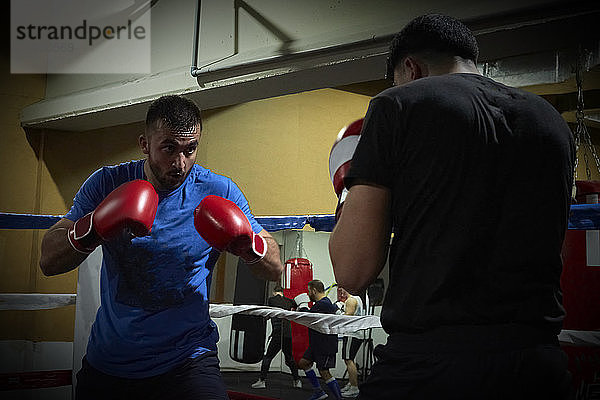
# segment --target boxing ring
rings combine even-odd
[[[100,270],[102,263],[102,250],[99,246],[78,268],[77,294],[69,294],[5,293],[0,295],[0,310],[42,310],[75,305],[75,327],[71,362],[73,374],[67,383],[64,379],[54,384],[70,384],[75,381],[75,373],[80,369],[82,357],[85,353],[90,330],[100,303]],[[212,304],[210,310],[211,315],[221,333],[218,345],[222,371],[259,371],[260,364],[241,364],[231,359],[229,355],[231,322],[233,314],[246,314],[264,317],[275,316],[296,321],[301,324],[329,333],[342,333],[368,326],[380,327],[379,318],[374,316],[364,317],[343,317],[291,312],[259,306],[237,306],[222,304]],[[308,225],[318,232],[330,232],[335,221],[333,215],[305,215],[307,216],[257,217],[258,222],[269,231],[288,231],[294,229],[301,229]],[[0,229],[46,229],[58,221],[62,216],[46,215],[33,215],[0,213]],[[48,387],[53,383],[46,379],[41,385],[19,372],[18,378],[25,381],[25,386],[29,388]],[[287,367],[283,362],[277,363],[279,354],[272,366],[270,371],[285,372]],[[271,332],[268,324],[266,336]],[[343,362],[338,362],[339,367],[343,367]],[[45,376],[51,376],[51,371],[43,371],[49,373]],[[63,376],[68,371],[60,371]],[[2,379],[0,375],[0,387]]]
[[[76,310],[75,331],[73,345],[73,356],[72,379],[81,366],[81,361],[86,349],[88,336],[100,303],[100,270],[102,263],[102,250],[100,246],[79,266],[79,276],[76,294],[62,294],[8,293],[0,294],[0,310],[43,310],[75,305]],[[220,331],[225,332],[230,328],[230,316],[237,314],[253,315],[268,318],[276,317],[292,321],[324,333],[333,334],[340,334],[381,327],[379,317],[375,315],[360,316],[349,316],[298,312],[257,305],[240,305],[210,304],[210,314],[217,324]],[[258,217],[257,221],[269,232],[302,228],[308,225],[319,231],[330,232],[335,222],[333,215],[304,215],[306,216]],[[60,219],[61,216],[0,213],[0,229],[47,229]],[[571,206],[568,229],[592,231],[600,230],[600,204],[579,204]],[[566,345],[600,347],[600,331],[581,331],[564,329],[558,339]],[[226,368],[228,364],[228,342],[224,345],[219,341],[219,357]],[[63,377],[62,385],[72,384]],[[227,335],[222,333],[222,340],[228,341]]]

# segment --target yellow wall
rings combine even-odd
[[[37,155],[43,146],[41,133],[27,136],[20,126],[19,115],[22,108],[43,98],[45,93],[45,75],[11,75],[8,54],[8,47],[3,47],[0,65],[0,162],[0,187],[2,191],[0,197],[0,211],[19,213],[41,213],[45,211],[38,194],[41,188],[42,177],[47,174],[43,164],[38,161]],[[39,242],[42,232],[35,230],[0,230],[0,293],[24,293],[35,292],[50,293],[73,292],[76,276],[75,272],[53,280],[43,277],[37,265],[39,257]],[[0,312],[0,339],[72,340],[74,306],[57,310],[29,312],[7,311]]]
[[[268,99],[210,111],[204,113],[205,123],[199,162],[216,171],[231,177],[242,189],[249,201],[255,215],[286,215],[316,213],[333,213],[337,201],[329,177],[328,160],[331,147],[340,129],[357,118],[364,116],[370,97],[333,89],[323,89],[314,91]]]
[[[250,202],[255,215],[282,215],[316,213],[332,213],[337,200],[331,186],[328,167],[329,152],[339,130],[348,123],[364,115],[369,97],[332,89],[323,89],[315,91],[263,100],[203,112],[203,130],[197,159],[198,163],[216,172],[230,177],[239,185]],[[113,164],[143,157],[138,147],[137,138],[143,131],[143,122],[86,132],[46,131],[43,158],[45,167],[43,179],[42,213],[60,214],[67,211],[78,188],[91,172],[103,165]],[[55,200],[55,191],[61,201]]]

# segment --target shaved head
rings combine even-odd
[[[148,110],[146,117],[146,135],[150,135],[157,130],[166,130],[178,136],[195,135],[202,127],[201,114],[199,109],[194,102],[181,96],[171,95],[163,96],[152,102]]]

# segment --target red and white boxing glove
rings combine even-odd
[[[336,194],[338,197],[338,201],[335,214],[337,222],[339,218],[344,201],[348,192],[344,185],[344,178],[347,174],[350,167],[352,158],[359,141],[363,122],[362,118],[355,121],[341,129],[331,150],[329,158],[329,168],[331,180]]]
[[[307,293],[299,293],[294,299],[294,301],[297,305],[296,311],[307,311],[311,308],[309,307],[310,299]]]
[[[68,239],[73,248],[80,252],[90,254],[98,245],[119,235],[125,230],[129,231],[134,236],[144,236],[150,233],[157,212],[158,200],[158,195],[150,182],[143,180],[135,180],[123,184],[114,190],[91,212],[80,218],[68,232]]]
[[[246,264],[253,264],[259,262],[265,255],[267,251],[267,243],[263,237],[254,233],[246,216],[240,208],[230,200],[214,195],[207,195],[200,203],[194,211],[194,224],[197,231],[207,243],[221,251],[226,250],[242,258]]]

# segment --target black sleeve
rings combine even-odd
[[[392,166],[398,162],[394,154],[398,154],[397,148],[401,129],[400,114],[400,104],[391,98],[381,96],[372,99],[363,123],[360,140],[353,156],[350,169],[344,180],[346,187],[350,188],[353,184],[363,181],[385,186],[391,188],[393,180],[392,173]]]
[[[294,299],[288,299],[290,304],[291,309],[297,309],[298,306]]]

